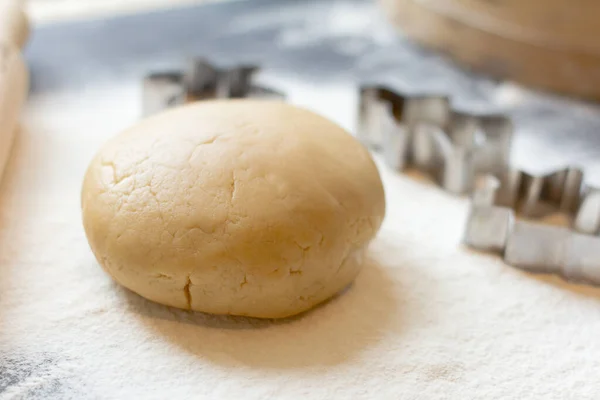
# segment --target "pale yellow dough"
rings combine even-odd
[[[227,100],[196,103],[171,110],[147,119],[116,137],[102,148],[90,165],[85,177],[82,193],[83,222],[90,245],[98,261],[117,282],[148,299],[171,306],[211,313],[271,318],[285,317],[300,313],[329,298],[351,283],[360,270],[366,246],[378,231],[385,213],[384,192],[378,171],[368,151],[343,129],[328,120],[309,111],[278,102],[253,100]]]

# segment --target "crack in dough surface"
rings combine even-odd
[[[202,102],[174,109],[145,120],[113,139],[102,148],[87,171],[82,196],[84,225],[91,246],[100,261],[112,266],[105,269],[120,283],[147,298],[171,306],[214,313],[268,317],[283,317],[299,313],[327,299],[349,284],[360,271],[360,257],[354,256],[363,251],[378,230],[385,212],[384,194],[378,172],[367,150],[342,129],[329,121],[308,111],[277,102],[245,101]]]

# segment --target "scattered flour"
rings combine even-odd
[[[371,260],[354,285],[334,300],[301,317],[279,322],[208,316],[180,311],[153,304],[114,284],[97,265],[87,245],[80,222],[79,195],[81,179],[90,158],[104,140],[135,121],[138,115],[136,86],[126,85],[111,87],[89,87],[85,93],[60,93],[32,98],[0,196],[0,399],[121,399],[126,398],[269,399],[394,398],[419,399],[593,399],[600,390],[596,375],[600,368],[600,290],[569,285],[555,279],[531,276],[503,265],[497,258],[468,252],[459,245],[467,202],[445,194],[431,185],[381,169],[387,189],[388,213],[382,232],[372,245]],[[355,100],[341,88],[332,88],[330,97],[308,99],[309,88],[296,87],[294,102],[323,109],[325,114],[350,128]]]

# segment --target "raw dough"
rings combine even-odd
[[[366,246],[379,229],[385,212],[384,192],[378,171],[366,149],[340,127],[314,113],[279,102],[252,100],[226,100],[195,103],[162,113],[145,120],[112,140],[98,153],[86,173],[82,194],[83,222],[90,245],[98,261],[116,281],[150,300],[176,307],[212,313],[270,318],[285,317],[302,312],[329,298],[349,284],[359,272]]]

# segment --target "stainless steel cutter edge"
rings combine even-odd
[[[366,145],[383,153],[386,164],[394,170],[402,170],[409,165],[432,174],[445,190],[458,194],[472,193],[472,200],[462,241],[471,248],[499,253],[508,264],[528,271],[557,273],[570,280],[600,284],[600,196],[600,189],[583,185],[584,174],[578,167],[569,167],[537,176],[509,167],[509,157],[514,125],[504,116],[484,116],[452,111],[448,97],[439,95],[423,96],[407,96],[383,86],[362,86],[360,90],[360,105],[358,125],[358,138]],[[572,229],[516,219],[516,215],[528,218],[540,218],[553,211],[560,211],[572,216]]]
[[[548,174],[534,176],[518,170],[511,170],[500,179],[491,175],[480,177],[472,196],[472,201],[467,219],[463,240],[467,246],[480,250],[496,252],[501,255],[506,263],[527,271],[559,274],[568,280],[600,285],[600,189],[583,184],[584,174],[578,167],[568,167]],[[536,220],[558,211],[570,217],[571,227],[550,225]],[[516,214],[530,220],[516,220]]]
[[[198,100],[225,98],[270,98],[285,99],[285,94],[273,89],[253,84],[253,77],[259,71],[259,67],[252,65],[238,65],[228,68],[219,68],[203,58],[191,60],[184,69],[175,71],[165,71],[149,74],[144,78],[142,93],[142,112],[145,117],[174,106],[180,105],[191,99]]]
[[[457,194],[471,193],[477,175],[489,173],[495,175],[500,175],[508,168],[509,156],[513,133],[513,126],[510,119],[501,115],[479,115],[461,112],[451,109],[449,97],[440,95],[418,96],[408,96],[383,86],[362,86],[360,90],[360,104],[358,126],[358,137],[366,145],[382,152],[388,166],[396,170],[402,170],[410,166],[415,167],[432,175],[445,190]]]

